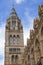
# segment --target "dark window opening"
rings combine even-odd
[[[13,64],[15,61],[14,55],[12,55],[11,60]]]

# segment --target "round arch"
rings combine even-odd
[[[13,54],[11,57],[11,62],[14,63],[15,62],[15,58]]]

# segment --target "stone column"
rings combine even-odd
[[[18,23],[16,18],[16,25],[15,29],[18,30]]]

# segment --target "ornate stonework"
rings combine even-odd
[[[24,45],[23,34],[23,27],[21,23],[21,21],[18,16],[14,8],[12,8],[9,18],[7,20],[6,25],[5,38],[5,65],[43,65],[43,5],[39,5],[39,9],[38,14],[39,12],[39,18],[34,19],[33,30],[30,30],[30,39],[27,39],[27,45],[24,49]]]
[[[30,31],[30,39],[27,39],[27,47],[25,47],[25,49],[24,54],[25,52],[24,61],[24,65],[43,65],[43,5],[39,5],[39,18],[34,19],[34,24],[33,28],[35,29],[31,30]]]

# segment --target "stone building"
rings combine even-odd
[[[5,36],[5,60],[4,65],[22,65],[23,63],[23,55],[24,49],[24,45],[23,32],[23,27],[21,21],[18,16],[14,8],[13,6],[9,17],[6,21],[6,25]]]
[[[39,5],[39,10],[38,8],[39,12],[38,10],[39,17],[35,19],[34,20],[33,30],[30,30],[30,39],[27,39],[27,47],[25,47],[24,54],[25,52],[24,59],[24,65],[43,65],[43,5]]]
[[[13,6],[9,17],[6,21],[6,25],[5,38],[5,60],[4,65],[43,65],[43,5],[39,5],[39,10],[38,8],[39,12],[38,10],[39,17],[35,19],[34,20],[33,30],[30,30],[30,39],[27,39],[27,45],[24,50],[24,44],[23,31],[23,26],[20,19],[19,18]]]

